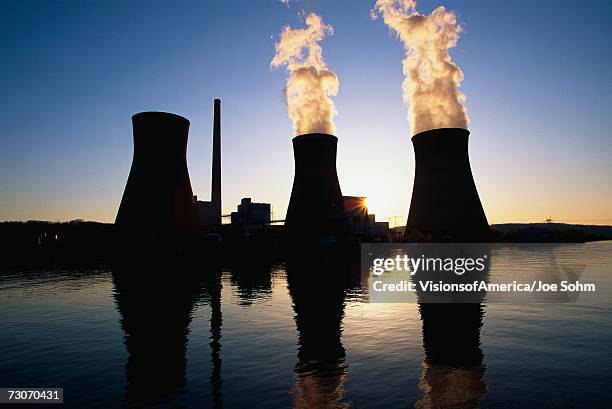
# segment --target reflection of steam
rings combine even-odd
[[[347,366],[343,357],[336,360],[327,362],[318,360],[311,363],[305,362],[300,362],[296,365],[295,372],[295,379],[293,389],[295,409],[325,408],[336,409],[349,408],[349,403],[343,402],[344,396],[344,387],[347,377]]]
[[[543,284],[556,285],[559,290],[548,292],[532,292],[533,296],[537,302],[551,302],[555,303],[576,302],[580,294],[579,290],[570,291],[569,289],[564,291],[560,289],[561,283],[565,281],[573,284],[579,281],[586,267],[585,262],[577,258],[568,259],[561,253],[557,254],[553,249],[547,249],[548,255],[547,263],[536,269],[535,280],[542,282]]]
[[[307,29],[293,29],[287,26],[283,29],[279,42],[275,45],[276,53],[270,64],[273,69],[285,64],[290,73],[285,89],[285,94],[289,117],[292,119],[294,131],[297,135],[308,133],[315,133],[336,134],[336,129],[332,119],[337,112],[330,97],[338,94],[339,82],[336,74],[328,70],[322,57],[322,49],[319,43],[327,34],[333,34],[333,27],[323,23],[322,18],[316,14],[311,13],[306,16]]]
[[[422,375],[419,386],[424,393],[424,395],[420,400],[416,402],[415,407],[420,409],[447,408],[469,408],[476,407],[478,402],[485,394],[487,390],[486,383],[484,379],[485,369],[483,365],[467,368],[456,368],[439,365],[431,365],[424,362]]]
[[[385,23],[395,31],[405,46],[407,55],[403,62],[403,69],[406,77],[403,83],[403,97],[410,107],[410,117],[413,134],[436,128],[467,128],[468,118],[464,104],[465,96],[459,89],[463,76],[462,70],[451,60],[449,49],[456,45],[461,29],[453,12],[447,10],[442,6],[437,7],[430,15],[422,15],[416,11],[416,0],[377,0],[371,15],[374,19],[381,13]]]

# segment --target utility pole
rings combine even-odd
[[[389,222],[390,224],[393,223],[393,226],[389,226],[392,227],[396,227],[398,224],[398,219],[402,218],[400,217],[402,216],[390,216],[386,218]]]

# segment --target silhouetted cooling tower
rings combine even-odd
[[[296,136],[293,140],[295,167],[295,172],[291,196],[286,216],[285,227],[290,238],[300,240],[318,240],[324,237],[331,236],[338,239],[345,235],[348,227],[342,205],[342,195],[337,175],[336,167],[337,137],[328,134],[312,133]]]
[[[171,239],[197,230],[199,224],[187,167],[186,156],[189,122],[186,118],[174,114],[159,112],[143,112],[132,116],[133,127],[134,149],[133,160],[129,176],[115,222],[119,235],[134,234],[151,239]]]
[[[441,128],[418,133],[412,137],[415,154],[416,168],[411,203],[404,237],[407,238],[416,231],[440,239],[476,241],[485,239],[490,229],[473,179],[468,156],[468,130],[457,128]]]

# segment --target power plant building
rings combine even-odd
[[[271,205],[267,203],[258,203],[252,202],[251,198],[243,198],[237,208],[237,211],[231,213],[231,221],[232,225],[263,225],[270,224],[271,218]]]
[[[342,196],[342,202],[344,211],[349,224],[352,235],[361,236],[366,239],[378,239],[382,240],[390,238],[389,222],[376,222],[374,214],[369,214],[366,203],[367,197],[359,196]]]
[[[205,201],[197,200],[197,196],[194,196],[194,201],[196,205],[200,226],[218,226],[218,206],[214,203],[210,201]]]
[[[368,209],[366,203],[367,197],[357,196],[342,196],[342,204],[347,217],[351,223],[364,223],[368,221]]]

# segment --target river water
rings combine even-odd
[[[372,303],[363,295],[354,264],[334,265],[318,272],[310,263],[269,263],[243,259],[219,269],[202,269],[188,284],[174,285],[166,278],[164,283],[140,285],[118,279],[118,272],[108,269],[0,273],[0,387],[64,387],[64,408],[179,407],[272,408],[404,408],[411,407],[434,408],[530,408],[607,408],[612,406],[612,241],[582,244],[561,244],[557,250],[583,264],[579,281],[596,283],[598,290],[561,300],[509,299],[462,306],[447,306],[434,312],[415,303]],[[514,278],[508,263],[526,260],[520,267],[521,276],[536,274],[546,256],[511,245],[493,250],[490,276],[492,282]],[[146,270],[123,273],[146,277]],[[181,272],[167,272],[170,277]]]

